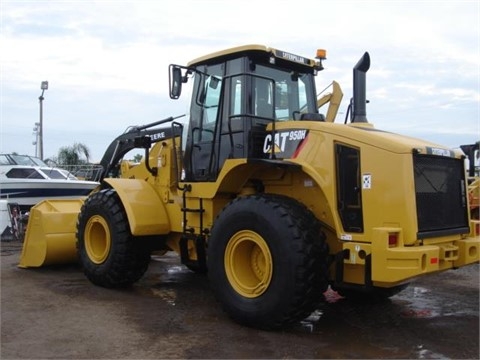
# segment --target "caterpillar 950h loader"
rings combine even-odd
[[[388,297],[400,291],[415,277],[479,262],[480,241],[471,229],[464,164],[461,155],[441,146],[379,130],[367,122],[365,78],[371,62],[368,53],[364,54],[353,69],[354,88],[349,121],[339,124],[319,114],[318,107],[323,101],[317,99],[314,80],[326,55],[319,50],[315,60],[259,45],[251,45],[226,50],[193,60],[186,66],[170,65],[170,98],[180,98],[183,84],[193,79],[189,120],[186,126],[172,118],[131,129],[114,141],[105,154],[102,185],[82,201],[45,201],[32,209],[20,267],[34,267],[79,258],[87,277],[95,284],[107,287],[129,286],[146,272],[152,251],[176,251],[184,264],[195,271],[208,273],[214,292],[225,310],[233,319],[245,325],[270,329],[288,325],[309,315],[329,285],[347,297]],[[117,173],[123,154],[134,148],[145,148],[144,162],[136,167],[123,166],[120,178]]]

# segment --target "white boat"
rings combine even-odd
[[[18,204],[22,211],[28,211],[32,206],[45,199],[58,198],[72,199],[88,195],[100,183],[93,181],[80,180],[66,170],[56,167],[49,166],[44,162],[38,158],[26,155],[6,154],[0,154],[0,198],[9,202]]]

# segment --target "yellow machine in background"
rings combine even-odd
[[[78,255],[86,276],[95,284],[107,287],[129,286],[147,271],[152,251],[176,251],[185,265],[195,271],[208,273],[214,292],[228,314],[239,323],[265,329],[284,327],[309,315],[329,285],[347,297],[387,298],[402,290],[416,277],[479,262],[480,241],[471,230],[466,180],[462,155],[439,145],[379,130],[366,120],[366,73],[370,66],[370,57],[366,52],[354,67],[354,89],[349,123],[341,124],[333,122],[342,96],[338,84],[333,84],[333,93],[317,99],[315,76],[323,69],[324,51],[319,51],[315,60],[260,45],[249,45],[226,50],[195,59],[186,66],[170,65],[170,97],[175,100],[181,96],[182,86],[193,79],[190,115],[186,124],[170,118],[143,126],[133,127],[113,141],[101,162],[104,168],[101,186],[84,200],[60,205],[53,201],[35,206],[30,219],[20,266],[33,267],[68,260]],[[145,149],[144,162],[135,166],[122,161],[124,154],[135,148]],[[328,100],[331,108],[325,117],[317,111]]]
[[[473,236],[480,236],[480,169],[479,165],[480,153],[480,141],[477,141],[475,144],[461,145],[460,148],[464,152],[468,159],[468,169],[467,174],[468,192],[470,211],[473,224],[472,233]]]

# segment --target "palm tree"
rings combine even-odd
[[[140,163],[143,157],[143,155],[141,154],[135,154],[132,160],[134,161],[132,162],[139,163]]]
[[[88,147],[84,144],[80,143],[75,143],[71,146],[64,146],[59,149],[57,161],[59,165],[77,165],[88,164],[90,156],[90,151]]]

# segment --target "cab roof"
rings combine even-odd
[[[231,48],[219,51],[199,57],[189,62],[187,66],[196,66],[206,64],[213,64],[224,60],[244,56],[248,54],[262,54],[266,56],[289,61],[294,63],[313,68],[316,66],[316,61],[312,59],[307,58],[284,51],[262,45],[250,44]]]

